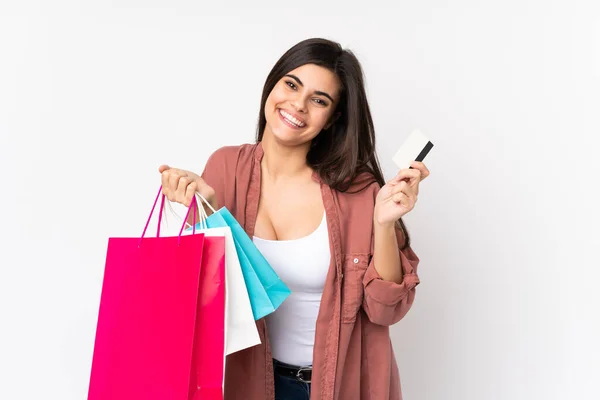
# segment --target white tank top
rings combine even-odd
[[[321,299],[330,262],[330,255],[329,238],[325,214],[321,223],[313,233],[300,239],[276,241],[261,239],[254,236],[253,241],[283,282],[290,288],[291,294],[275,312],[267,316],[266,320],[273,358],[285,363],[300,366],[308,366],[312,365],[316,323]]]

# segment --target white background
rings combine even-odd
[[[423,183],[417,208],[406,217],[421,264],[417,299],[411,311],[392,331],[406,400],[461,400],[600,399],[599,268],[598,149],[600,130],[600,6],[596,1],[477,0],[390,2],[271,2],[227,4],[228,8],[197,1],[73,1],[31,2],[2,0],[0,7],[0,169],[1,173],[0,310],[0,399],[86,399],[107,237],[140,234],[159,184],[158,166],[163,163],[200,172],[208,155],[220,146],[253,141],[262,86],[270,69],[283,52],[302,39],[318,36],[333,39],[356,52],[363,65],[378,136],[379,154],[387,179],[397,172],[390,158],[410,131],[420,128],[436,145],[426,161],[433,175]]]

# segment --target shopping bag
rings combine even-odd
[[[290,289],[287,286],[279,277],[246,233],[242,227],[229,211],[225,207],[217,211],[217,215],[221,216],[232,230],[232,233],[249,260],[261,283],[265,289],[275,309],[277,309],[291,293]],[[207,226],[211,226],[210,216],[207,220]]]
[[[205,237],[199,287],[199,291],[197,307],[198,312],[196,320],[190,382],[189,400],[223,400],[223,392],[225,333],[225,294],[226,290],[225,261],[226,256],[224,236]]]
[[[214,236],[224,237],[225,241],[225,280],[226,284],[225,317],[225,354],[228,355],[261,343],[259,335],[253,314],[244,278],[240,265],[231,231],[229,227],[214,228],[206,228],[200,221],[196,225],[196,234],[203,233],[206,238]]]
[[[198,194],[201,201],[214,212],[206,220],[207,228],[230,227],[250,300],[254,317],[257,320],[275,311],[291,293],[289,289],[276,273],[231,213],[224,207],[218,210],[214,210],[205,198]]]
[[[204,251],[207,245],[203,234],[184,236],[170,237],[160,237],[160,224],[165,198],[162,198],[156,238],[144,238],[149,223],[161,192],[159,191],[141,238],[109,238],[88,393],[88,400],[139,400],[188,399],[192,364],[195,328],[197,321],[199,283]]]

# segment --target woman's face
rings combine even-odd
[[[265,134],[272,134],[277,141],[286,145],[295,146],[310,142],[322,129],[326,129],[334,120],[334,111],[339,100],[341,85],[336,75],[328,69],[312,64],[306,64],[287,73],[274,87],[266,100],[265,109],[266,126]]]

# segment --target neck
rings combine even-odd
[[[272,134],[265,132],[263,136],[262,143],[264,154],[261,166],[264,174],[271,180],[276,181],[280,179],[284,179],[295,178],[312,173],[312,169],[306,164],[306,158],[310,147],[310,143],[292,147],[282,145],[276,141]]]

